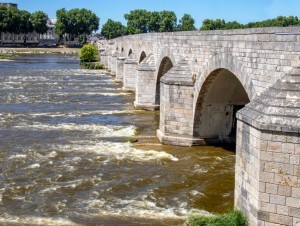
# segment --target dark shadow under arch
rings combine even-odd
[[[129,56],[133,53],[132,49],[130,49],[128,55]]]
[[[146,57],[146,53],[143,51],[140,56],[139,61],[139,65]]]
[[[194,136],[205,139],[207,143],[231,143],[235,142],[236,132],[236,115],[237,111],[244,107],[250,100],[245,89],[237,77],[230,71],[223,68],[219,68],[210,73],[203,84],[200,91],[195,108],[194,123]]]
[[[173,67],[173,64],[170,58],[168,57],[164,57],[161,62],[160,65],[158,72],[156,83],[156,89],[155,104],[159,105],[160,103],[160,81],[163,76]]]

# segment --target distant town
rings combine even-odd
[[[60,35],[56,33],[55,28],[57,22],[57,18],[47,18],[46,22],[47,30],[43,33],[38,33],[35,29],[28,33],[18,32],[1,32],[0,37],[0,46],[6,47],[13,46],[15,47],[20,46],[24,46],[24,45],[32,47],[34,46],[39,47],[54,47],[58,45],[60,39]],[[69,34],[63,34],[63,42],[59,44],[64,44],[70,46],[81,46],[82,40]],[[87,41],[95,43],[99,40],[105,38],[99,34],[93,35],[87,35]],[[18,4],[10,3],[0,3],[0,7],[4,7],[18,9]]]

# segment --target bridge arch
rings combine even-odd
[[[195,88],[196,95],[194,95],[194,110],[193,136],[205,139],[207,143],[224,142],[235,142],[236,120],[235,116],[237,111],[244,107],[255,95],[252,84],[247,79],[247,75],[241,63],[236,60],[231,54],[222,54],[221,55],[215,56],[209,61],[198,78]]]
[[[130,49],[128,53],[128,57],[129,56],[133,53],[132,49]]]
[[[139,55],[140,56],[139,59],[138,64],[140,64],[147,56],[145,52],[146,51],[142,51]]]
[[[165,56],[161,61],[159,67],[157,71],[156,81],[155,98],[155,103],[156,105],[160,105],[160,81],[163,76],[172,68],[174,64],[174,60],[172,61],[169,56]]]

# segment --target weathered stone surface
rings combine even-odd
[[[300,27],[289,27],[287,28],[267,28],[219,31],[159,33],[142,34],[122,37],[101,43],[101,59],[111,73],[116,72],[116,81],[122,81],[125,89],[129,88],[136,91],[135,107],[142,109],[152,110],[160,108],[160,124],[157,135],[161,142],[167,144],[186,146],[206,144],[210,142],[236,142],[235,206],[246,214],[251,225],[297,225],[300,221],[300,111]],[[237,126],[234,116],[237,112]]]

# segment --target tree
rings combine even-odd
[[[83,46],[80,51],[79,56],[81,62],[97,62],[99,58],[97,46],[91,44],[87,44]]]
[[[96,14],[89,10],[85,9],[77,9],[79,8],[72,9],[68,11],[63,8],[64,9],[57,10],[56,14],[57,16],[56,32],[61,36],[65,34],[69,34],[74,35],[78,37],[82,35],[84,36],[84,42],[86,42],[86,35],[90,34],[94,31],[98,30],[99,28],[99,23],[100,19],[96,15]]]
[[[177,18],[174,12],[172,11],[161,11],[160,14],[161,19],[160,26],[159,32],[171,32],[176,30],[177,26]]]
[[[30,18],[34,29],[37,33],[42,34],[46,33],[48,30],[47,24],[48,16],[47,14],[41,11],[37,11],[33,13],[32,13]]]
[[[196,30],[195,25],[194,27],[195,21],[189,14],[184,14],[182,18],[179,21],[179,30],[182,31],[189,31]]]
[[[150,12],[149,15],[149,19],[147,25],[148,23],[148,32],[159,32],[160,27],[161,17],[160,12],[154,11],[155,12]]]
[[[6,32],[7,31],[8,23],[8,8],[4,6],[1,6],[0,4],[0,36],[1,46],[2,44],[2,33]]]
[[[225,25],[225,29],[240,29],[244,28],[244,25],[241,24],[236,21],[232,21],[234,22],[227,22]]]
[[[129,14],[125,14],[124,17],[127,21],[127,32],[128,34],[132,34],[147,33],[149,29],[148,28],[148,23],[150,16],[150,12],[149,12],[145,10],[138,9],[136,10],[130,11],[130,13]]]
[[[19,10],[17,8],[13,7],[7,7],[6,16],[5,14],[6,18],[5,17],[4,22],[6,25],[6,29],[3,31],[6,32],[12,33],[13,37],[13,45],[14,43],[14,34],[17,33],[18,33],[18,29],[20,22],[21,18],[20,17]]]
[[[126,34],[126,27],[120,22],[109,19],[102,27],[101,34],[108,39],[111,39],[116,38],[122,36]]]
[[[225,21],[220,19],[213,20],[209,19],[205,19],[203,22],[202,27],[201,26],[200,30],[218,30],[225,29]]]
[[[67,12],[64,8],[61,9],[56,11],[57,23],[56,21],[55,27],[55,31],[59,36],[60,41],[62,40],[63,36],[65,33],[69,33],[68,27],[68,23]]]
[[[34,29],[32,23],[30,19],[31,18],[31,14],[28,11],[22,10],[19,11],[20,17],[20,21],[18,29],[19,30],[18,33],[23,33],[24,35],[24,39],[23,37],[24,44],[26,44],[27,36],[27,34],[33,31]]]

